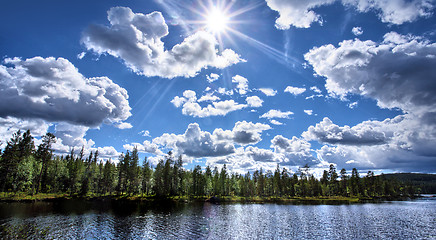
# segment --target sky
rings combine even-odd
[[[176,156],[182,155],[187,170],[196,165],[221,168],[225,164],[230,171],[242,173],[258,169],[273,170],[279,165],[293,171],[307,164],[314,173],[320,173],[332,163],[339,169],[381,172],[436,172],[436,24],[434,0],[231,0],[157,0],[41,1],[17,0],[1,2],[0,11],[0,139],[3,148],[17,129],[30,130],[37,145],[45,132],[52,132],[57,139],[53,147],[58,155],[68,154],[73,148],[77,153],[83,146],[86,153],[98,150],[101,158],[117,162],[119,155],[135,148],[154,165],[170,151]]]

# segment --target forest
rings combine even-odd
[[[56,139],[53,134],[48,133],[42,137],[42,143],[36,147],[30,131],[23,132],[17,131],[10,139],[1,153],[0,166],[0,192],[24,192],[31,195],[41,193],[64,193],[74,196],[97,196],[130,195],[163,197],[180,196],[223,196],[260,197],[280,197],[284,198],[303,197],[338,196],[363,198],[415,196],[421,190],[391,178],[387,179],[383,175],[375,176],[371,170],[362,178],[357,169],[353,168],[350,175],[345,168],[338,172],[333,164],[325,171],[320,179],[312,175],[308,166],[303,166],[297,172],[292,173],[278,165],[275,171],[265,171],[261,169],[243,174],[229,172],[225,165],[220,169],[207,166],[203,169],[198,165],[192,170],[184,170],[182,156],[174,156],[170,151],[154,168],[146,158],[140,163],[137,149],[119,155],[118,165],[109,160],[103,162],[99,157],[98,151],[92,152],[87,156],[84,155],[84,147],[76,152],[74,148],[65,156],[54,155],[52,146]]]

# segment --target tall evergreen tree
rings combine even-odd
[[[47,191],[46,186],[47,188],[48,174],[47,176],[49,160],[50,161],[51,160],[53,153],[52,145],[56,140],[55,136],[51,133],[46,133],[42,138],[42,142],[38,147],[37,153],[36,154],[38,159],[41,161],[42,165],[41,170],[36,187],[36,193],[38,193],[40,188],[43,193]]]

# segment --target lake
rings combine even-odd
[[[436,239],[436,200],[428,198],[419,200],[376,203],[333,205],[303,205],[259,204],[226,204],[216,205],[208,203],[149,204],[143,203],[74,201],[23,203],[0,203],[0,238],[21,239],[25,238],[36,239],[46,238],[51,239]]]

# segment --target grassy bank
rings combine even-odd
[[[53,193],[42,193],[34,194],[32,195],[27,193],[21,192],[16,193],[4,192],[0,192],[0,201],[15,202],[22,202],[43,201],[51,201],[63,199],[68,199],[72,197],[67,194]]]
[[[40,193],[32,195],[27,193],[6,193],[2,192],[0,195],[0,201],[15,202],[49,201],[72,199],[78,199],[96,201],[100,200],[105,201],[109,200],[112,201],[128,201],[165,202],[204,202],[209,200],[210,196],[183,196],[161,197],[152,196],[132,195],[122,194],[124,195],[91,195],[83,196],[54,193]],[[228,196],[220,196],[215,199],[217,203],[287,203],[291,204],[300,203],[316,204],[352,203],[356,203],[364,201],[379,200],[379,198],[374,199],[372,198],[345,197],[341,196],[329,196],[307,197],[250,197]]]

